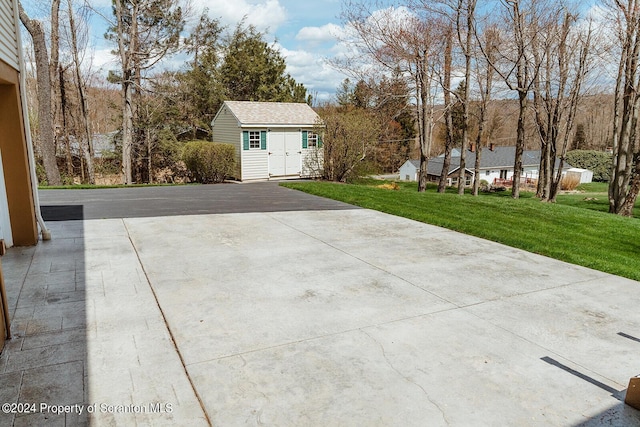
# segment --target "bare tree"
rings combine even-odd
[[[577,15],[563,9],[552,15],[551,19],[544,27],[544,43],[539,43],[534,50],[535,57],[545,57],[544,61],[537,59],[542,65],[534,80],[534,104],[536,124],[541,144],[541,156],[537,194],[543,201],[554,202],[559,189],[564,161],[575,121],[583,83],[589,70],[589,58],[591,43],[591,26],[582,32],[576,25]],[[556,159],[559,155],[560,162],[556,170]]]
[[[175,51],[179,47],[180,33],[185,25],[182,9],[175,0],[114,0],[113,5],[114,18],[107,38],[117,43],[117,51],[120,61],[120,73],[111,75],[111,81],[121,84],[122,100],[122,155],[123,183],[133,184],[132,167],[132,153],[135,135],[134,122],[137,94],[141,89],[143,72],[152,68],[167,55]]]
[[[515,199],[519,198],[520,185],[523,169],[522,160],[526,139],[526,119],[530,93],[540,66],[539,61],[543,59],[533,55],[532,47],[535,43],[538,36],[541,14],[545,6],[542,0],[500,0],[504,14],[505,34],[501,41],[497,61],[492,61],[485,47],[480,46],[482,52],[501,79],[509,89],[517,93],[519,105],[512,190],[512,197]]]
[[[345,7],[342,17],[346,24],[354,30],[355,38],[352,42],[357,51],[356,56],[364,57],[382,66],[385,72],[390,73],[397,69],[405,76],[414,93],[420,152],[420,159],[418,191],[425,191],[428,177],[427,167],[433,141],[433,133],[435,125],[434,112],[434,104],[440,88],[438,79],[440,70],[443,41],[441,35],[442,21],[431,15],[420,17],[403,8],[384,7],[379,3],[374,4],[380,9],[372,11],[370,3],[358,3],[350,2]],[[359,64],[347,61],[337,64],[340,68],[357,72]]]
[[[491,65],[497,61],[499,37],[498,32],[494,25],[484,29],[482,36],[482,44],[484,45],[485,59],[478,57],[476,61],[476,76],[480,95],[478,119],[478,131],[475,144],[475,148],[476,154],[474,168],[473,195],[477,196],[479,192],[480,180],[480,170],[483,144],[485,136],[488,117],[488,109],[492,93],[494,76],[495,72]],[[478,37],[477,30],[476,37]]]
[[[73,66],[75,77],[75,82],[78,95],[78,100],[80,111],[80,118],[82,125],[82,131],[83,137],[77,138],[83,142],[82,149],[86,164],[89,184],[94,184],[95,182],[94,165],[93,167],[94,153],[92,139],[92,133],[90,123],[88,104],[86,93],[86,83],[82,75],[81,70],[80,48],[78,39],[79,29],[76,23],[75,15],[72,0],[67,0],[67,9],[69,25],[69,40],[73,62]],[[83,34],[86,34],[86,25]]]
[[[465,89],[462,95],[463,110],[462,139],[458,185],[458,194],[464,194],[464,190],[466,182],[466,152],[469,145],[470,109],[470,93],[472,66],[472,61],[474,53],[473,45],[475,38],[474,32],[475,28],[476,0],[458,0],[455,7],[456,25],[456,29],[458,40],[463,52],[465,64],[465,73],[464,77],[465,85]]]
[[[640,5],[637,0],[611,0],[608,4],[616,23],[620,48],[620,58],[615,91],[613,142],[614,156],[614,161],[609,189],[609,212],[632,217],[634,207],[640,188],[640,156],[636,155],[637,145],[637,138],[638,116],[640,104],[640,77],[638,68],[640,60]]]
[[[40,142],[40,149],[47,178],[49,185],[61,185],[60,173],[57,166],[56,157],[56,150],[53,121],[52,108],[51,76],[49,65],[49,59],[44,29],[41,22],[30,18],[25,12],[21,4],[19,2],[19,13],[20,19],[23,24],[32,37],[35,55],[38,89],[38,115]]]
[[[441,172],[438,185],[438,193],[444,193],[446,188],[451,160],[451,154],[454,143],[453,132],[454,134],[452,111],[453,104],[458,101],[456,97],[452,102],[452,90],[451,86],[452,68],[452,55],[453,33],[453,28],[448,26],[445,33],[445,41],[443,75],[444,104],[445,110],[444,114],[446,131],[445,142],[445,150],[443,160],[442,172]]]

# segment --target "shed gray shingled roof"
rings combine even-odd
[[[221,110],[226,107],[236,118],[240,125],[290,125],[313,126],[320,122],[320,118],[316,113],[308,104],[302,103],[266,102],[242,101],[225,101]]]

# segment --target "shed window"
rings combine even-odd
[[[305,149],[313,147],[322,147],[322,139],[320,135],[314,132],[310,131],[302,131],[302,148]]]
[[[260,149],[261,147],[260,141],[261,141],[260,135],[260,131],[249,131],[249,148],[252,149]]]
[[[308,132],[307,139],[308,147],[316,147],[318,142],[318,136],[316,133],[312,132]]]

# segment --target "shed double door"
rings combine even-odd
[[[269,175],[273,177],[284,176],[299,176],[301,171],[301,149],[302,145],[300,133],[296,131],[274,130],[269,133]]]

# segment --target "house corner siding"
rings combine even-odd
[[[2,157],[4,176],[12,179],[5,179],[7,202],[14,246],[29,246],[34,245],[38,242],[37,224],[35,218],[35,206],[32,191],[29,156],[27,146],[19,83],[19,72],[0,60],[0,113],[0,149]]]
[[[15,0],[0,0],[0,60],[4,62],[16,70],[19,70],[19,51],[18,34],[19,28],[17,24],[17,8]]]
[[[4,223],[10,223],[10,233],[14,245],[21,246],[35,245],[39,239],[35,214],[35,206],[31,178],[31,166],[26,135],[26,122],[23,116],[22,94],[20,84],[20,54],[19,23],[17,9],[17,0],[0,0],[0,148],[4,177],[4,190],[7,196],[0,202],[4,205],[2,211],[9,214],[9,218]]]

